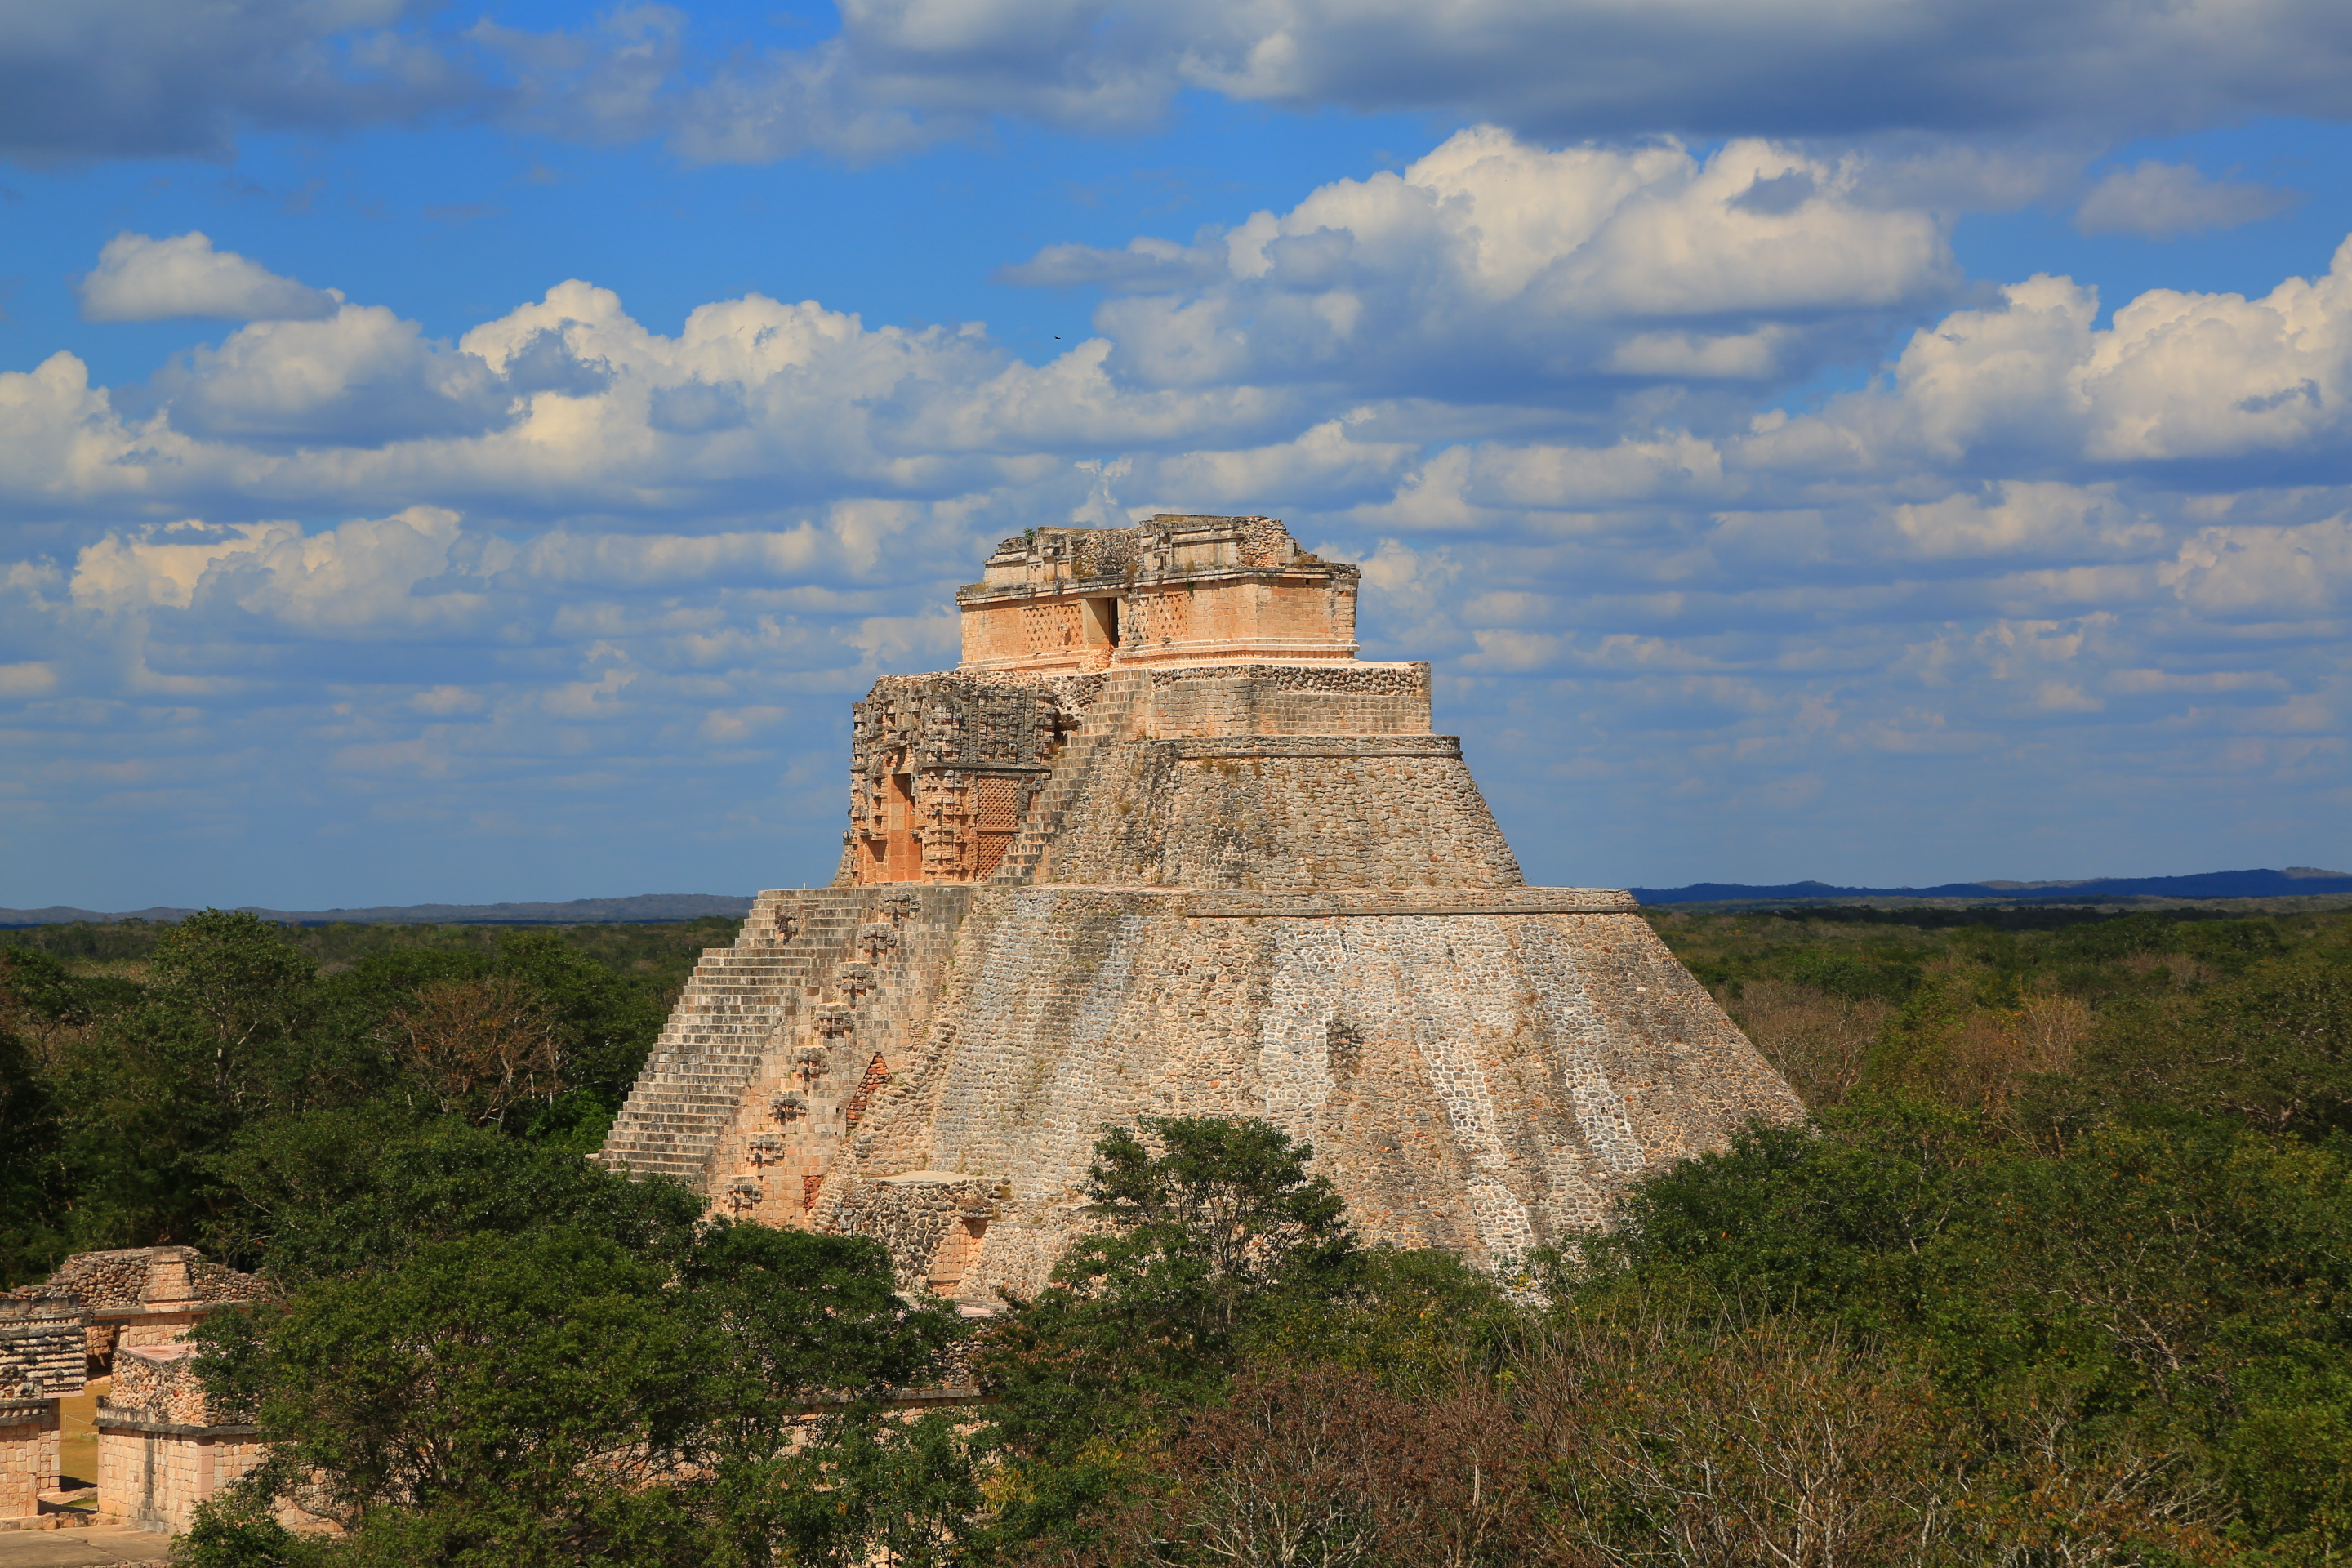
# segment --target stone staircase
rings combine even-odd
[[[1092,787],[1091,772],[1097,752],[1106,742],[1129,739],[1135,701],[1150,690],[1149,673],[1124,671],[1109,676],[1087,711],[1085,721],[1056,762],[1050,779],[989,882],[995,885],[1027,886],[1035,879],[1065,822],[1072,803]]]
[[[705,950],[598,1157],[611,1170],[676,1177],[698,1189],[705,1185],[710,1157],[772,1041],[821,992],[835,965],[855,956],[852,943],[875,889],[853,887],[762,892],[733,946]],[[788,942],[776,940],[775,918],[779,908],[797,911],[801,925]]]

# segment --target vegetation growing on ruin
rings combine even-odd
[[[299,1542],[233,1498],[181,1548],[197,1564],[526,1563],[1471,1564],[2204,1564],[2303,1568],[2352,1554],[2352,916],[2034,911],[1655,914],[1654,923],[1805,1094],[1815,1116],[1643,1183],[1607,1239],[1494,1281],[1442,1257],[1366,1247],[1299,1146],[1253,1122],[1155,1121],[1099,1144],[1091,1193],[1101,1228],[1043,1292],[956,1343],[993,1402],[905,1421],[876,1405],[882,1386],[934,1378],[952,1320],[893,1301],[887,1261],[868,1243],[706,1224],[691,1194],[608,1175],[581,1157],[660,1011],[657,991],[545,932],[357,955],[329,975],[277,931],[216,916],[131,955],[9,955],[0,1066],[5,1258],[20,1280],[62,1247],[193,1239],[279,1280],[286,1303],[215,1323],[213,1376],[285,1446],[278,1473],[352,1526],[340,1541]]]

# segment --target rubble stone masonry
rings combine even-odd
[[[184,1529],[197,1503],[259,1461],[252,1427],[215,1424],[207,1412],[185,1335],[203,1318],[226,1305],[268,1299],[271,1288],[259,1279],[205,1260],[192,1247],[162,1246],[79,1254],[68,1258],[44,1283],[0,1294],[0,1522],[38,1514],[41,1494],[60,1485],[60,1400],[83,1393],[87,1375],[112,1374],[111,1393],[98,1400],[100,1515],[157,1530]]]
[[[1799,1101],[1617,890],[1528,888],[1452,737],[1432,733],[1430,667],[1354,659],[1355,568],[1305,555],[1273,519],[1162,516],[1130,530],[1037,530],[1001,545],[980,583],[960,592],[966,661],[950,674],[886,678],[857,709],[843,861],[832,888],[763,892],[736,944],[707,952],[604,1151],[609,1165],[687,1179],[721,1213],[877,1237],[892,1251],[901,1285],[974,1303],[1035,1289],[1084,1225],[1084,1175],[1101,1130],[1143,1114],[1264,1117],[1309,1142],[1368,1240],[1449,1249],[1490,1268],[1601,1227],[1630,1181],[1727,1142],[1742,1122],[1796,1119]]]
[[[98,1507],[100,1515],[139,1527],[177,1533],[187,1529],[201,1503],[260,1464],[265,1451],[254,1426],[215,1420],[195,1373],[194,1344],[122,1347],[116,1355],[112,1394],[100,1400],[97,1422],[100,1434]]]

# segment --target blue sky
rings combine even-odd
[[[1442,729],[1458,731],[1533,880],[1580,884],[2053,878],[2352,861],[2346,743],[2352,463],[2352,11],[2302,0],[2042,5],[1284,0],[857,0],[842,7],[434,5],[391,0],[89,0],[0,14],[0,905],[335,904],[735,890],[825,879],[842,826],[847,706],[877,675],[953,663],[949,595],[1005,533],[1169,510],[1273,512],[1315,549],[1366,563],[1366,654],[1435,661]]]

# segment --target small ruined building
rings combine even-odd
[[[1528,887],[1452,736],[1432,733],[1430,666],[1356,658],[1357,567],[1307,555],[1269,518],[1161,515],[1129,530],[1042,529],[1005,542],[960,594],[964,659],[954,672],[883,678],[856,710],[845,846],[830,888],[761,893],[737,942],[703,957],[601,1155],[610,1167],[684,1179],[721,1212],[767,1223],[866,1234],[887,1244],[903,1284],[974,1304],[1036,1289],[1083,1223],[1083,1181],[1101,1128],[1144,1113],[1264,1117],[1307,1142],[1370,1240],[1451,1250],[1488,1268],[1598,1227],[1628,1182],[1726,1141],[1743,1121],[1798,1117],[1798,1100],[1641,920],[1623,891]]]
[[[90,1522],[92,1514],[64,1509],[62,1451],[68,1409],[85,1404],[91,1383],[110,1377],[110,1390],[95,1400],[97,1521],[168,1531],[184,1530],[199,1502],[257,1465],[261,1452],[253,1426],[215,1420],[194,1373],[189,1331],[215,1310],[269,1295],[263,1280],[201,1259],[193,1247],[165,1246],[82,1254],[68,1259],[47,1281],[0,1295],[0,1529]]]

